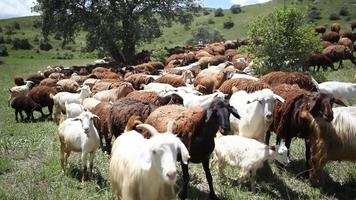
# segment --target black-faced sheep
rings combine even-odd
[[[179,137],[188,149],[190,157],[190,162],[197,163],[202,163],[210,189],[210,199],[218,199],[213,188],[212,178],[209,167],[209,158],[214,148],[214,138],[220,126],[221,133],[225,133],[230,130],[229,120],[229,116],[231,112],[236,114],[237,118],[238,116],[237,112],[224,100],[216,99],[208,109],[189,109],[182,106],[174,105],[169,105],[160,107],[151,113],[145,122],[151,125],[161,132],[167,130],[167,122],[171,121],[175,122],[172,132]],[[183,163],[182,162],[183,180],[183,188],[179,195],[180,199],[185,199],[187,196],[187,188],[189,181],[188,165]]]

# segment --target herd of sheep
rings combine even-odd
[[[292,139],[296,137],[305,139],[306,167],[312,183],[318,184],[321,179],[320,173],[328,160],[356,160],[356,107],[350,106],[350,101],[356,94],[356,83],[332,82],[317,83],[311,76],[301,72],[273,72],[260,77],[253,76],[251,72],[257,67],[250,56],[240,53],[236,49],[247,41],[227,41],[222,43],[217,43],[180,49],[170,49],[171,55],[166,59],[166,63],[156,62],[148,62],[132,66],[119,67],[103,61],[93,65],[66,68],[49,66],[45,71],[30,75],[26,80],[19,76],[14,76],[15,86],[10,89],[9,105],[15,110],[16,121],[32,120],[34,111],[40,112],[42,119],[46,117],[41,108],[48,107],[49,115],[58,126],[58,134],[60,145],[60,161],[62,169],[66,170],[67,160],[72,152],[81,152],[83,172],[82,182],[86,180],[92,171],[95,152],[99,147],[110,156],[109,178],[113,193],[120,199],[171,199],[175,197],[174,185],[177,179],[176,162],[181,161],[183,184],[178,195],[182,200],[188,197],[189,170],[188,163],[202,163],[209,187],[211,199],[217,199],[210,170],[210,165],[218,165],[222,175],[227,165],[240,168],[239,179],[251,182],[251,190],[255,189],[256,172],[266,160],[273,159],[287,166],[289,162],[289,151]],[[277,136],[277,145],[269,146],[269,138],[273,131]],[[281,139],[285,140],[285,145],[280,144]],[[28,116],[24,119],[22,111]],[[334,107],[335,103],[343,107]]]

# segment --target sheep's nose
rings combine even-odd
[[[84,132],[87,133],[89,132],[89,128],[84,128]]]
[[[166,174],[169,179],[173,181],[174,180],[176,179],[176,175],[177,175],[176,171],[171,171],[173,172],[169,172]]]
[[[266,119],[271,120],[272,120],[272,114],[270,113],[268,114],[266,114]]]

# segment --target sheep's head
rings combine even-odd
[[[229,118],[230,114],[233,114],[236,118],[240,119],[240,117],[236,109],[231,106],[225,99],[217,98],[211,103],[211,104],[209,108],[207,110],[205,122],[208,123],[212,119],[217,119],[219,126],[220,131],[223,135],[230,131],[230,122]]]
[[[288,155],[288,150],[286,146],[284,145],[274,145],[276,146],[271,146],[270,149],[272,151],[272,155],[273,159],[277,160],[277,161],[285,166],[288,166],[290,162]]]
[[[92,93],[89,86],[87,85],[83,85],[82,87],[77,90],[78,91],[80,91],[81,95],[85,98],[90,97]]]
[[[141,165],[144,170],[147,170],[151,168],[151,166],[159,173],[165,182],[172,185],[175,184],[177,176],[176,162],[178,153],[179,153],[183,163],[187,164],[189,157],[189,153],[187,149],[180,139],[173,134],[172,133],[172,127],[173,123],[169,123],[167,132],[163,133],[158,133],[156,129],[150,125],[146,124],[140,124],[135,127],[139,128],[143,128],[147,130],[153,136],[148,140],[150,149],[144,156],[142,154]]]
[[[331,94],[322,92],[321,92],[314,95],[308,99],[308,109],[311,114],[315,117],[321,117],[330,122],[333,120],[333,110],[332,112],[333,103],[340,104],[338,105],[346,106],[342,101],[336,98]]]
[[[100,119],[97,115],[90,113],[92,112],[86,111],[84,112],[83,112],[77,117],[71,119],[74,121],[80,121],[82,125],[82,127],[84,131],[84,133],[88,135],[90,130],[90,127],[94,126],[93,123],[93,119],[96,118]]]

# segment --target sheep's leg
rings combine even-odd
[[[18,115],[19,111],[17,110],[15,110],[15,118],[16,122],[20,122],[18,120]]]
[[[48,106],[49,113],[48,116],[52,116],[53,110],[53,104],[52,106]]]
[[[106,138],[105,140],[106,150],[109,155],[111,154],[111,138]]]
[[[188,165],[181,162],[181,164],[183,175],[183,187],[181,191],[180,191],[178,196],[179,196],[180,199],[186,199],[187,197],[187,189],[189,181],[189,176]]]
[[[205,171],[206,178],[208,182],[209,186],[210,194],[209,193],[210,199],[214,199],[218,199],[218,198],[215,193],[213,186],[213,182],[212,177],[209,166],[209,159],[206,160],[202,162],[204,171]]]
[[[310,156],[311,150],[310,141],[309,139],[305,139],[305,150],[306,166],[306,170],[310,170],[311,166],[310,161]],[[305,174],[308,178],[309,173],[305,173]]]
[[[290,147],[292,138],[291,140],[291,138],[287,138],[286,140],[285,138],[285,146],[286,146],[288,150],[288,154],[287,152],[289,159],[290,157]]]
[[[266,133],[265,140],[265,144],[268,145],[269,145],[269,144],[271,133],[272,132],[268,131]]]
[[[61,166],[64,173],[65,171],[65,159],[66,161],[65,156],[65,148],[63,143],[61,141],[60,150],[60,156]]]
[[[24,122],[24,117],[22,111],[19,111],[20,117],[22,122],[23,120]]]
[[[82,181],[83,184],[85,180],[86,180],[87,170],[87,160],[88,160],[87,158],[88,154],[83,152],[82,151],[82,156],[81,154],[82,159],[82,163],[83,167],[82,165],[83,170]]]
[[[95,151],[94,151],[90,153],[89,160],[89,177],[92,178],[93,163],[93,160],[95,156]]]

